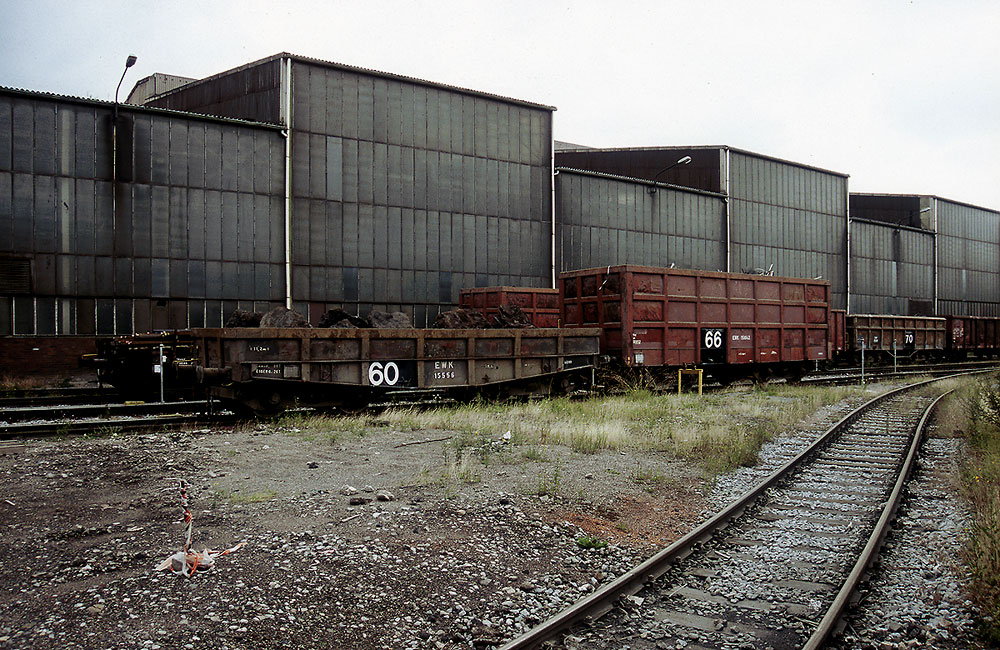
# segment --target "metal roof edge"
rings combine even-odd
[[[628,147],[615,147],[565,150],[555,152],[558,154],[564,151],[568,153],[584,152],[588,153],[642,151],[673,151],[688,150],[693,151],[716,150],[727,150],[737,153],[815,171],[845,178],[849,178],[850,174],[827,169],[805,163],[788,160],[765,154],[726,145],[668,145],[664,146]]]
[[[117,103],[119,112],[131,112],[159,114],[220,123],[224,123],[273,130],[282,130],[283,126],[276,124],[223,117],[199,113],[188,112],[136,104]],[[47,100],[73,104],[94,106],[113,109],[116,102],[56,94],[43,91],[36,91],[0,86],[0,94]]]
[[[882,221],[875,219],[851,216],[850,221],[866,224],[880,226],[917,232],[923,234],[932,235],[936,234],[936,231],[887,221]]]
[[[634,183],[654,187],[661,187],[667,189],[708,196],[725,199],[727,194],[702,189],[666,183],[639,178],[581,169],[557,166],[555,169],[556,174],[563,172],[580,175]]]
[[[908,193],[871,193],[851,192],[850,196],[882,197],[889,198],[923,198],[934,199],[957,205],[985,211],[1000,214],[1000,209],[991,208],[945,197],[932,194]]]
[[[232,68],[197,80],[179,88],[167,92],[156,97],[165,97],[186,88],[207,82],[257,66],[277,60],[285,59],[347,71],[371,76],[402,81],[428,87],[437,88],[468,95],[476,96],[547,111],[557,111],[556,107],[477,90],[382,71],[284,52],[273,55]]]

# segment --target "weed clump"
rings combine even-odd
[[[576,539],[576,544],[581,548],[590,550],[595,549],[602,549],[608,547],[608,542],[595,537],[587,536],[583,536]]]
[[[981,627],[983,639],[994,647],[1000,646],[1000,380],[995,377],[976,385],[973,390],[965,394],[963,399],[968,422],[964,432],[970,449],[962,470],[963,489],[972,507],[974,518],[966,539],[963,554],[971,579],[971,595],[983,615]]]

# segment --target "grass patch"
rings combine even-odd
[[[861,387],[836,387],[824,388],[778,385],[761,387],[751,391],[715,393],[701,397],[694,395],[656,395],[641,387],[621,395],[605,396],[584,400],[556,399],[514,404],[480,402],[430,410],[389,409],[371,418],[374,425],[389,426],[399,430],[439,430],[459,432],[459,444],[483,446],[486,441],[499,441],[508,430],[511,434],[509,444],[534,446],[563,445],[579,453],[593,454],[606,450],[631,449],[663,451],[699,464],[711,475],[755,462],[760,446],[774,435],[823,406],[865,392]],[[535,452],[529,450],[525,455],[530,461]]]
[[[42,388],[46,386],[46,380],[40,377],[28,376],[16,376],[8,373],[0,374],[0,396],[6,397],[18,395],[22,391]]]
[[[345,435],[355,438],[363,438],[379,425],[372,416],[366,416],[340,417],[321,413],[301,412],[293,412],[281,415],[274,424],[275,429],[288,435],[310,441],[324,441],[332,443],[339,440]]]
[[[550,459],[542,447],[535,445],[530,445],[521,452],[522,457],[528,461],[537,462],[549,462]]]
[[[587,536],[582,536],[575,541],[578,547],[585,549],[602,549],[608,547],[608,542],[595,537]]]
[[[642,484],[654,484],[663,482],[667,480],[666,476],[659,469],[644,467],[638,462],[636,466],[631,473],[631,477],[634,482]]]
[[[242,505],[258,503],[269,501],[279,495],[276,490],[269,489],[255,492],[248,492],[231,490],[225,491],[220,491],[213,494],[213,505],[216,505],[219,501],[224,500],[228,501],[234,504],[238,504]]]
[[[961,392],[961,399],[967,418],[964,429],[970,450],[962,467],[962,481],[964,490],[973,510],[973,519],[962,553],[971,577],[971,596],[982,614],[981,629],[983,640],[995,647],[1000,647],[1000,379],[995,377],[979,382]]]
[[[535,486],[531,494],[538,496],[556,496],[559,492],[561,486],[562,474],[560,466],[556,463],[547,474],[543,471],[539,473]]]

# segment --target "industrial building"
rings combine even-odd
[[[108,103],[0,89],[0,335],[96,335],[192,326],[217,325],[237,304],[264,305],[283,300],[284,254],[281,214],[284,192],[284,140],[279,127],[155,109],[135,109]]]
[[[586,230],[592,223],[580,224],[576,216],[586,203],[588,211],[614,205],[619,214],[616,224],[635,224],[643,233],[643,215],[652,210],[667,229],[665,235],[677,245],[659,260],[619,259],[608,263],[675,264],[684,268],[765,273],[795,277],[820,278],[831,281],[831,307],[846,309],[847,289],[848,175],[724,146],[609,149],[565,149],[557,151],[557,223],[569,226],[562,241],[575,252],[578,238],[593,251],[595,236],[599,248],[610,249],[610,241],[604,233]],[[607,187],[609,180],[573,184],[562,181],[564,167],[620,176],[617,187]],[[700,206],[695,212],[681,205],[669,207],[681,191],[674,186],[696,189],[714,198],[710,208]],[[581,262],[583,267],[604,265],[600,259],[580,259],[571,253],[566,262]],[[631,202],[632,187],[643,200]],[[661,182],[671,186],[668,190],[658,186]],[[610,192],[610,202],[600,198]],[[578,198],[572,194],[587,192]]]
[[[291,306],[315,323],[327,309],[404,311],[420,327],[456,304],[461,288],[492,286],[552,287],[559,271],[624,263],[827,279],[831,284],[830,307],[854,313],[1000,315],[1000,212],[932,196],[849,194],[848,175],[726,146],[594,149],[553,140],[551,106],[283,53],[199,80],[157,73],[138,82],[123,105],[0,87],[0,352],[26,361],[43,348],[34,337],[58,336],[64,350],[85,349],[93,336],[223,324],[235,309],[262,311],[278,305]]]
[[[911,315],[945,315],[1000,316],[1000,212],[930,195],[850,194],[852,311],[856,313],[881,313]]]
[[[416,324],[424,325],[436,315],[439,305],[457,304],[460,288],[485,285],[552,286],[552,107],[286,54],[280,54],[153,96],[146,101],[147,105],[289,126],[287,148],[289,183],[285,218],[289,225],[289,305],[316,320],[328,307],[342,306],[364,312],[373,308],[408,312]]]

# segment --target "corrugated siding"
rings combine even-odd
[[[944,314],[1000,316],[1000,284],[997,280],[997,274],[1000,267],[1000,213],[993,211],[937,199],[939,289],[939,312]]]
[[[664,149],[606,150],[577,150],[556,152],[556,166],[599,172],[620,176],[658,181],[719,193],[724,191],[724,180],[721,161],[724,151],[718,148],[699,148],[695,149],[672,148]],[[693,159],[689,164],[675,165],[683,156],[689,156]]]
[[[772,271],[776,275],[825,279],[831,281],[831,308],[844,308],[846,301],[846,222],[847,178],[837,175],[732,151],[730,158],[730,210],[732,270],[736,272]]]
[[[648,185],[626,181],[561,171],[556,178],[557,231],[559,271],[623,264],[662,266],[716,271],[725,268],[725,231],[724,204],[720,197],[661,188],[651,196]]]
[[[242,119],[261,122],[278,123],[280,119],[281,98],[279,93],[281,72],[279,59],[226,74],[207,81],[188,84],[168,95],[149,101],[148,105],[175,110]]]
[[[277,131],[203,120],[122,110],[119,116],[118,197],[116,215],[112,196],[111,141],[112,110],[106,107],[0,94],[0,252],[33,256],[32,297],[0,299],[0,334],[107,334],[221,323],[222,300],[241,300],[244,308],[281,302],[284,291],[282,204],[284,142]]]
[[[861,313],[904,315],[929,315],[933,305],[933,233],[896,228],[891,224],[876,224],[854,221],[851,227],[852,255],[852,312]]]
[[[551,112],[412,83],[297,61],[293,62],[292,177],[293,211],[293,296],[297,309],[318,311],[335,306],[361,310],[390,307],[410,314],[419,326],[432,319],[442,305],[457,304],[460,288],[499,285],[539,287],[550,286],[550,237],[551,203],[550,170]]]

